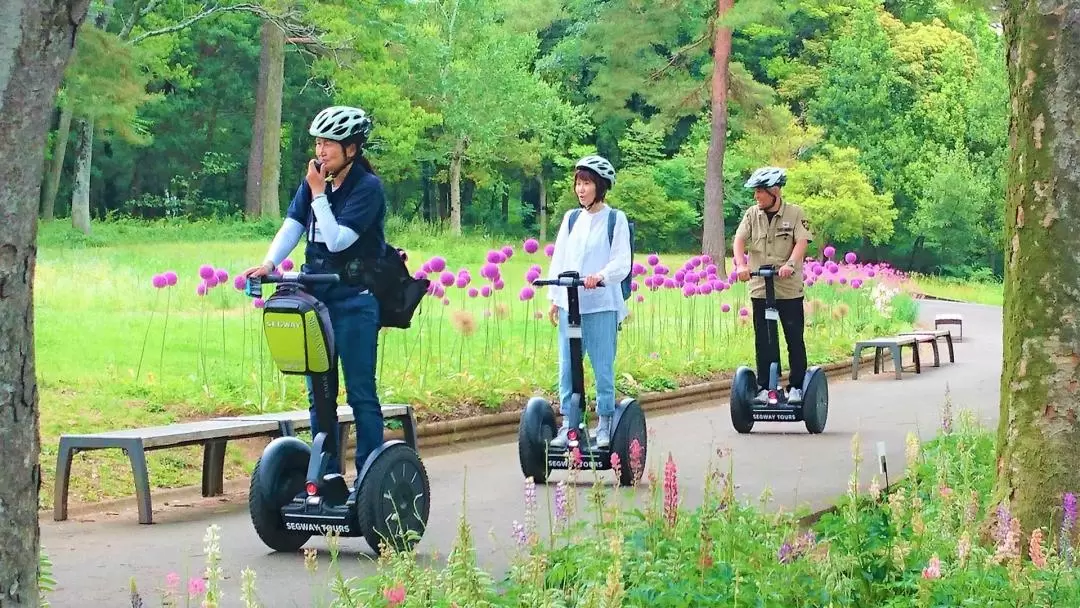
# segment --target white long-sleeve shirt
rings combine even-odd
[[[632,270],[629,227],[624,213],[618,212],[612,241],[609,245],[608,226],[608,215],[616,211],[605,204],[598,212],[591,213],[582,209],[575,221],[573,232],[569,232],[569,210],[564,216],[556,240],[548,274],[549,279],[557,278],[562,271],[575,270],[583,277],[598,273],[604,277],[604,286],[593,289],[578,288],[581,314],[605,311],[616,311],[620,322],[628,315],[628,309],[622,295],[620,283]],[[553,285],[549,290],[548,299],[560,308],[568,309],[567,288]]]

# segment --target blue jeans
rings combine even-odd
[[[355,454],[355,463],[357,474],[361,471],[365,460],[384,440],[384,424],[381,407],[376,388],[376,365],[380,310],[378,302],[371,293],[358,295],[356,288],[335,285],[312,289],[312,294],[324,302],[328,308],[333,330],[337,362],[344,375],[347,401],[353,410],[357,439]],[[324,430],[327,434],[324,448],[331,455],[327,473],[345,473],[340,470],[339,428],[337,421],[337,404],[335,399],[333,428],[323,429],[318,427],[311,381],[308,377],[307,382],[312,437]],[[338,377],[336,373],[331,381],[334,395],[338,394]]]
[[[601,416],[612,416],[615,410],[615,382],[614,365],[616,353],[618,322],[617,311],[603,311],[593,313],[581,314],[581,321],[583,356],[587,355],[595,376],[597,397],[597,414]],[[573,390],[569,340],[567,332],[568,326],[568,312],[560,308],[559,336],[560,412],[565,416]]]

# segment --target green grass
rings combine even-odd
[[[930,296],[952,300],[982,304],[1003,306],[1003,285],[999,282],[974,282],[937,276],[916,274],[909,277],[909,285],[912,290]]]
[[[50,506],[57,439],[60,434],[126,428],[217,416],[307,408],[302,379],[277,373],[264,346],[257,308],[232,285],[232,276],[262,259],[275,225],[100,223],[88,239],[57,223],[42,226],[35,288],[36,348],[41,400],[43,506]],[[546,290],[538,290],[537,298],[523,303],[518,296],[531,264],[547,265],[543,250],[529,256],[519,243],[475,235],[450,239],[427,229],[396,224],[389,231],[391,243],[407,248],[411,271],[436,254],[446,258],[449,272],[468,267],[474,288],[489,284],[479,270],[492,246],[513,245],[515,255],[500,267],[505,287],[488,298],[470,298],[458,287],[447,288],[446,302],[428,297],[410,330],[385,330],[380,337],[379,390],[384,403],[413,403],[421,421],[518,408],[523,399],[538,392],[554,398],[557,385],[556,329],[546,320]],[[630,303],[631,315],[620,335],[617,388],[622,395],[663,390],[730,373],[738,365],[754,361],[752,325],[737,312],[749,304],[744,283],[721,292],[686,299],[679,289],[639,290]],[[914,301],[902,293],[892,300],[892,309],[882,314],[871,300],[874,280],[857,289],[820,282],[808,289],[808,356],[812,365],[846,359],[855,338],[890,333],[908,327],[915,317]],[[73,502],[128,495],[132,487],[126,458],[117,450],[77,455],[71,490]],[[201,448],[193,447],[149,453],[152,483],[159,488],[197,482]],[[245,475],[256,456],[259,442],[231,442],[226,474]],[[202,263],[228,270],[229,280],[200,298],[196,293]],[[153,274],[173,269],[180,277],[175,287],[156,289],[150,284]],[[689,255],[661,255],[672,277]],[[647,253],[641,252],[634,261],[647,265]],[[592,372],[586,364],[587,386],[592,386]]]

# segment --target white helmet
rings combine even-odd
[[[773,167],[763,167],[756,170],[750,177],[744,185],[745,188],[756,188],[761,187],[770,188],[776,186],[783,186],[786,182],[786,173],[783,168]]]
[[[308,130],[311,136],[340,141],[358,135],[366,141],[371,132],[373,124],[371,120],[362,109],[344,106],[333,106],[322,110],[313,120]]]
[[[598,174],[609,182],[609,188],[615,184],[616,173],[614,167],[609,161],[602,157],[597,155],[590,155],[579,160],[575,165],[575,169],[582,168],[590,169]]]

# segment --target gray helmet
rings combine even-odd
[[[782,186],[786,184],[786,172],[783,168],[773,167],[763,167],[756,170],[750,177],[744,185],[745,188],[756,188],[761,187],[770,188],[776,186]]]
[[[371,132],[373,125],[372,121],[362,109],[344,106],[333,106],[322,110],[313,120],[309,128],[309,135],[337,141],[341,141],[359,134],[365,142]]]
[[[575,165],[575,169],[584,168],[594,171],[609,182],[609,187],[615,185],[616,173],[614,167],[607,159],[597,155],[589,155],[579,160]]]

